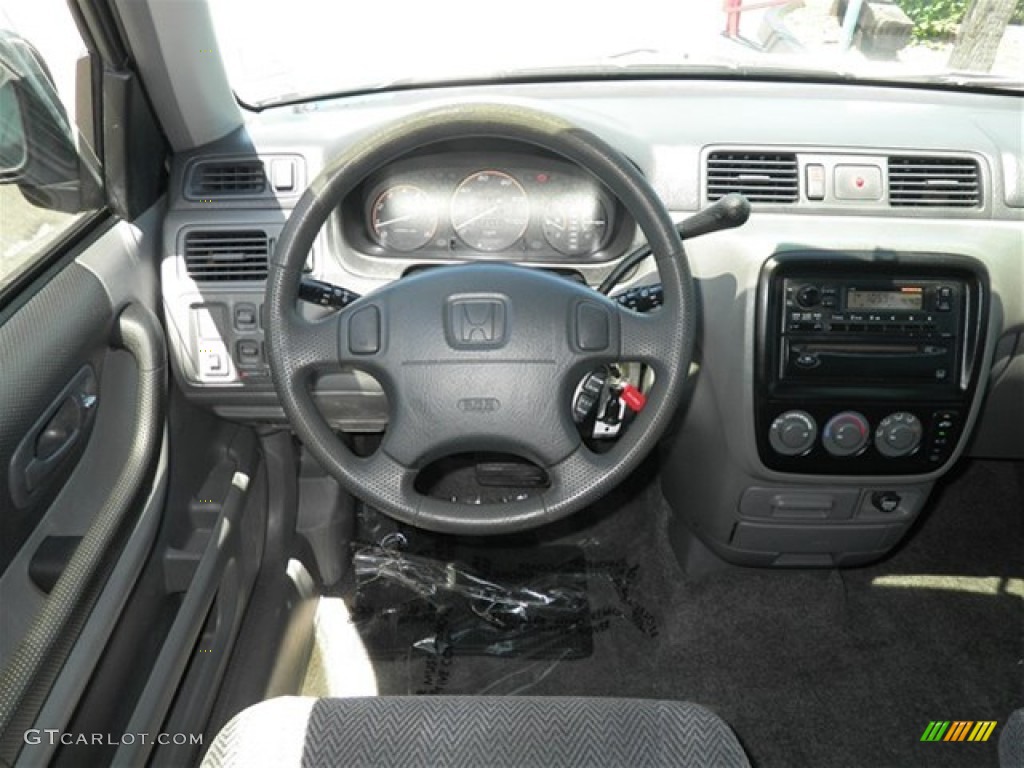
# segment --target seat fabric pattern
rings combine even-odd
[[[300,765],[304,768],[396,766],[400,767],[475,768],[504,766],[581,768],[678,766],[749,767],[748,758],[728,725],[709,710],[688,702],[567,697],[385,697],[318,700],[287,697],[255,705],[237,716],[221,731],[204,760],[204,768]],[[295,733],[294,722],[288,722],[291,734],[282,734],[282,724],[304,712],[309,713],[306,727]],[[296,741],[303,739],[300,762],[294,762]]]
[[[1004,726],[1000,735],[999,748],[999,768],[1024,768],[1024,707],[1012,713]]]

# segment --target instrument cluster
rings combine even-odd
[[[461,151],[428,155],[400,160],[374,174],[362,187],[360,198],[362,227],[356,238],[374,256],[425,259],[484,259],[553,262],[603,262],[620,255],[619,241],[627,242],[632,233],[619,206],[597,181],[574,165],[558,159],[529,154]]]

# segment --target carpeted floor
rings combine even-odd
[[[395,619],[391,605],[360,606],[358,600],[324,599],[318,623],[318,645],[305,690],[318,694],[380,693],[589,695],[687,699],[713,708],[732,725],[758,768],[813,766],[995,766],[999,726],[988,743],[921,743],[921,735],[931,720],[996,720],[1002,724],[1012,709],[1024,705],[1024,510],[1018,469],[1009,463],[971,463],[938,493],[914,534],[892,558],[871,567],[840,571],[773,571],[734,569],[694,579],[681,572],[663,536],[668,515],[653,484],[623,489],[590,513],[589,526],[563,529],[554,544],[578,548],[585,556],[589,612],[585,620],[593,651],[579,659],[579,624],[562,647],[556,635],[544,654],[532,649],[518,655],[513,642],[506,657],[481,656],[421,643],[435,654],[414,649],[378,648],[380,633],[362,632],[367,653],[353,653],[352,630],[377,609],[403,627],[404,638],[421,627],[430,641],[431,626],[419,613]],[[450,540],[411,535],[410,550],[444,559],[457,551]],[[507,540],[500,547],[480,541],[475,563],[516,560]],[[337,617],[354,606],[356,624]],[[353,691],[344,681],[360,680],[361,689]],[[363,676],[349,668],[360,659]]]

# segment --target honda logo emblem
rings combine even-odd
[[[503,298],[489,296],[483,297],[458,296],[450,298],[448,304],[447,331],[448,341],[452,347],[459,348],[500,347],[506,342],[507,320],[506,304]]]

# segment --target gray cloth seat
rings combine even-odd
[[[206,754],[202,768],[247,768],[299,766],[310,768],[374,766],[458,768],[489,768],[493,766],[564,766],[568,768],[675,766],[750,767],[744,752],[729,726],[709,710],[688,702],[568,697],[430,697],[316,698],[283,696],[254,705],[234,717],[219,733]]]
[[[999,768],[1024,768],[1024,707],[1015,711],[1010,715],[1001,732],[999,744]]]

